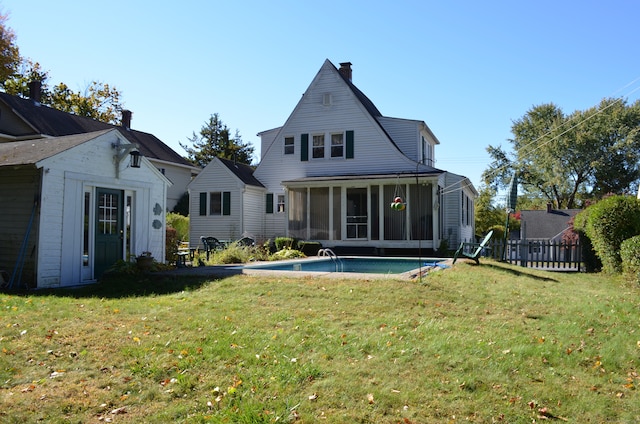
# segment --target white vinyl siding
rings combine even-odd
[[[281,182],[303,177],[355,174],[369,175],[374,163],[376,173],[393,173],[404,172],[408,169],[415,169],[415,161],[411,160],[394,146],[379,123],[367,112],[335,70],[330,70],[331,64],[325,64],[299,102],[283,127],[279,128],[280,137],[295,135],[296,152],[300,145],[300,135],[309,134],[309,161],[301,161],[298,154],[294,155],[298,160],[284,160],[285,156],[281,149],[266,149],[254,174],[266,187],[270,193],[282,189]],[[312,160],[312,135],[323,134],[328,137],[333,133],[345,133],[353,130],[354,138],[354,158],[342,161],[338,160]],[[328,92],[332,93],[332,104],[329,108],[322,106],[322,95]],[[272,136],[271,132],[264,132],[263,146],[268,143]],[[414,126],[414,140],[417,145],[418,135]],[[325,158],[330,158],[330,152],[325,152]]]
[[[173,183],[167,189],[167,194],[166,207],[168,211],[172,211],[180,199],[187,190],[187,187],[191,181],[192,177],[192,174],[200,172],[199,168],[182,165],[178,165],[151,158],[148,159],[155,167],[164,169],[163,175]]]
[[[192,248],[200,246],[200,236],[213,236],[220,240],[234,241],[240,238],[246,232],[258,239],[263,239],[266,201],[266,192],[262,187],[245,184],[222,163],[218,159],[214,159],[194,180],[189,186],[190,200],[190,244]],[[200,215],[200,193],[206,193],[206,197],[215,192],[222,193],[223,202],[221,215]],[[225,206],[224,192],[228,193],[228,206]],[[207,205],[207,214],[209,211],[209,205]]]

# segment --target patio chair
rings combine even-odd
[[[255,246],[255,239],[252,239],[254,238],[248,236],[244,236],[235,242],[238,246],[247,247]]]
[[[209,260],[210,252],[218,250],[223,250],[226,246],[216,238],[211,236],[209,237],[201,236],[200,240],[203,243],[206,254],[206,259]]]
[[[472,243],[468,243],[462,242],[457,250],[454,255],[453,263],[454,265],[459,256],[462,256],[467,258],[472,259],[479,265],[479,256],[481,255],[482,251],[488,244],[493,234],[493,230],[490,230],[480,244]],[[476,248],[471,253],[465,252],[464,248],[470,246]]]

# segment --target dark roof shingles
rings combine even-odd
[[[183,165],[192,166],[189,162],[163,142],[152,134],[98,121],[93,119],[75,115],[36,103],[30,99],[25,99],[0,92],[0,100],[5,103],[36,129],[36,133],[11,134],[17,136],[38,135],[63,136],[98,131],[108,129],[118,129],[127,140],[138,145],[141,153],[147,157]]]
[[[255,178],[253,174],[254,170],[252,166],[241,163],[237,163],[228,159],[218,158],[221,162],[239,178],[242,182],[246,184],[261,187],[265,187],[260,181]]]

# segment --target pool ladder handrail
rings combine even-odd
[[[327,248],[323,248],[318,250],[317,256],[320,257],[324,257],[324,256],[328,257],[334,262],[335,266],[335,271],[338,272],[343,272],[344,270],[344,265],[342,261],[331,249]]]

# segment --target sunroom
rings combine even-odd
[[[439,173],[418,174],[315,177],[308,177],[283,182],[288,198],[288,236],[299,239],[319,241],[325,246],[349,246],[387,248],[438,248],[442,222],[439,212],[441,201]]]

